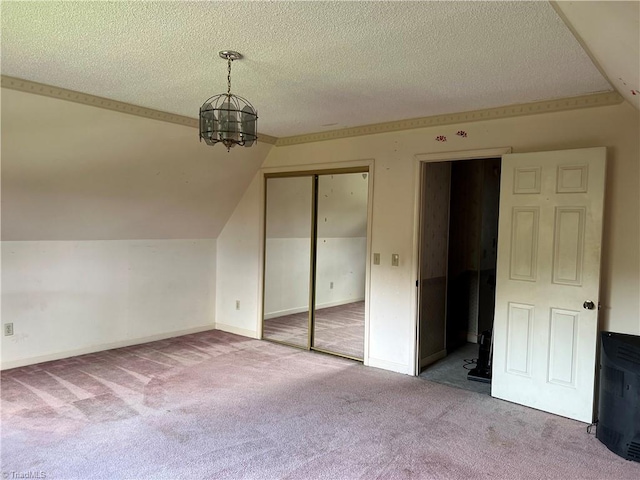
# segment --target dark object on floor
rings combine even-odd
[[[608,332],[601,332],[600,382],[598,417],[596,436],[605,446],[618,455],[628,460],[640,462],[640,336]]]
[[[482,333],[479,344],[479,352],[477,364],[477,367],[470,371],[467,376],[468,380],[477,381],[487,383],[491,383],[491,355],[492,353],[491,348],[492,344],[491,339],[491,331],[487,330]]]
[[[486,383],[468,381],[467,376],[469,371],[477,366],[478,347],[478,343],[467,343],[465,346],[448,353],[446,357],[427,367],[420,375],[421,378],[438,383],[485,395],[490,395],[491,385]],[[463,368],[459,368],[462,364]]]

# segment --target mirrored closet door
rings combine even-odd
[[[315,297],[313,331],[313,345],[315,349],[360,359],[364,356],[365,271],[366,267],[368,172],[332,175],[319,175],[317,183],[317,237],[315,281]]]
[[[265,241],[263,338],[301,347],[307,348],[309,341],[309,321],[310,291],[309,284],[312,255],[312,215],[314,178],[306,177],[267,178],[266,186]]]
[[[359,170],[307,173],[296,176],[268,176],[266,180],[263,339],[360,360],[364,358],[365,287],[367,252],[367,224],[369,184],[369,175],[366,168]]]

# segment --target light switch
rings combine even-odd
[[[392,254],[391,259],[391,265],[397,267],[399,266],[399,254]]]
[[[376,265],[380,265],[380,253],[374,253],[373,256],[373,264]]]

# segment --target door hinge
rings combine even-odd
[[[420,286],[419,285],[419,280],[416,280],[416,287]]]

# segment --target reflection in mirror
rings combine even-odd
[[[308,348],[309,318],[309,290],[310,278],[313,177],[268,178],[266,183],[265,250],[263,338]]]
[[[319,349],[360,359],[364,357],[365,269],[366,261],[367,225],[368,173],[351,173],[350,174],[320,175],[318,179],[316,278],[316,292],[313,347]]]

